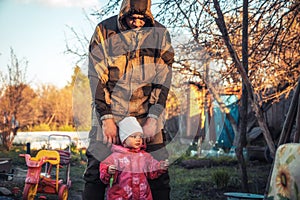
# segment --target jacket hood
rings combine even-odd
[[[118,17],[118,26],[120,30],[124,31],[129,29],[125,21],[125,17],[132,14],[141,14],[145,16],[147,20],[146,21],[145,27],[152,27],[154,24],[154,20],[153,16],[151,12],[151,0],[123,0],[120,11]]]

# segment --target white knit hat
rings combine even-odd
[[[124,119],[120,121],[118,125],[119,127],[119,136],[122,144],[127,138],[127,137],[134,133],[140,132],[138,133],[143,133],[143,130],[141,126],[135,117],[125,117]]]

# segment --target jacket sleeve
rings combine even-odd
[[[150,103],[149,117],[151,117],[158,118],[158,117],[163,111],[166,105],[166,103],[170,87],[171,87],[172,73],[172,65],[174,61],[174,53],[173,48],[171,44],[171,39],[168,31],[165,29],[164,35],[162,41],[160,55],[160,59],[158,59],[157,66],[157,73],[154,81],[152,85],[153,89],[151,94]]]
[[[161,162],[163,161],[158,161],[151,156],[150,154],[145,154],[147,155],[146,158],[147,158],[146,160],[147,164],[146,162],[147,170],[146,175],[148,179],[155,179],[157,178],[164,173],[166,173],[166,170],[162,170],[161,167]]]
[[[174,62],[174,50],[171,44],[171,38],[169,33],[167,29],[165,29],[164,37],[162,43],[162,45],[161,56],[165,63],[170,67],[172,67],[172,65]]]
[[[113,164],[114,164],[113,159],[113,158],[114,157],[111,156],[107,157],[104,161],[100,162],[99,170],[100,174],[100,180],[105,184],[109,184],[109,181],[112,175],[108,173],[108,167]],[[116,179],[114,175],[114,183]]]
[[[102,116],[111,114],[110,99],[106,84],[108,80],[108,68],[106,59],[104,51],[105,45],[105,41],[101,40],[100,34],[104,35],[101,29],[103,29],[102,25],[98,24],[92,37],[90,43],[89,48],[89,52],[88,59],[89,57],[88,70],[88,74],[92,96],[95,106],[96,111]]]

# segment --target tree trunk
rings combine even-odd
[[[243,79],[242,93],[240,111],[240,135],[236,152],[240,167],[242,174],[242,185],[243,191],[248,192],[249,192],[248,180],[247,169],[245,159],[243,154],[243,150],[246,146],[247,142],[246,136],[247,132],[247,125],[248,103],[248,92],[245,86],[245,82]],[[244,0],[243,3],[243,25],[242,46],[242,58],[243,66],[248,78],[248,0]]]
[[[8,151],[11,149],[13,140],[14,139],[14,135],[10,133],[12,132],[11,131],[10,129],[6,129],[1,133],[2,137],[2,144],[4,148]]]
[[[215,19],[216,23],[220,30],[224,41],[236,67],[240,74],[244,82],[246,88],[248,92],[249,97],[253,106],[259,125],[262,130],[265,139],[270,150],[271,156],[274,157],[275,155],[275,146],[272,138],[268,128],[262,111],[259,105],[259,103],[256,95],[255,95],[253,87],[241,62],[238,56],[231,43],[229,36],[228,31],[226,27],[224,17],[219,4],[218,0],[213,0],[214,4],[214,6],[217,12],[218,18]]]
[[[294,93],[293,96],[290,106],[288,111],[287,116],[284,123],[278,144],[279,147],[282,144],[286,143],[287,140],[290,135],[292,128],[296,115],[297,109],[298,99],[300,95],[300,79],[299,77],[298,84]],[[299,108],[299,105],[298,106]]]
[[[300,121],[299,117],[300,103],[297,102],[300,102],[300,78],[299,78],[297,87],[293,95],[292,101],[290,105],[288,113],[286,118],[284,124],[280,137],[278,144],[278,146],[284,143],[286,140],[288,134],[291,129],[293,123],[295,119],[296,114],[295,111],[296,109],[298,111],[297,115],[298,117],[296,120],[297,124],[299,125],[299,121]],[[274,159],[272,165],[270,172],[269,173],[269,174],[267,183],[264,196],[265,196],[266,199],[269,191],[270,183],[274,165]],[[296,135],[298,134],[299,137],[299,126],[296,128],[298,128]],[[299,143],[299,139],[298,137],[298,141]]]
[[[51,124],[53,120],[56,115],[55,113],[53,114],[52,115],[47,124],[49,127],[50,125]]]
[[[296,126],[296,132],[294,137],[293,142],[298,143],[300,142],[299,140],[300,136],[300,95],[298,95],[298,107],[297,111]]]

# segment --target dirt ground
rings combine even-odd
[[[21,200],[22,198],[22,193],[26,176],[27,171],[18,167],[14,168],[13,178],[12,180],[8,180],[4,179],[7,177],[1,177],[0,182],[0,200]],[[74,189],[69,191],[69,199],[72,200],[81,200],[81,191],[77,191]],[[39,196],[47,196],[47,200],[54,200],[58,198],[57,195],[45,195],[39,194],[36,199],[39,199]],[[1,197],[1,190],[2,188],[5,192],[7,190],[12,193],[8,195],[3,195],[3,193]],[[71,181],[75,183],[79,181],[83,182],[81,178],[79,177],[80,178],[73,177],[75,178]]]

